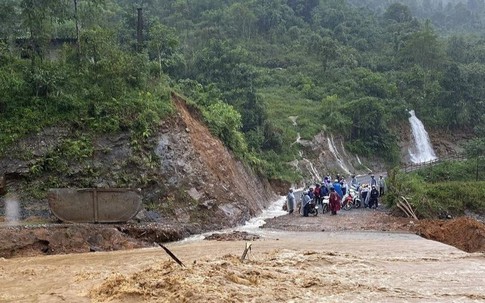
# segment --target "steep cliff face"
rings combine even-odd
[[[52,127],[22,140],[0,159],[0,215],[4,213],[6,196],[15,196],[20,200],[21,217],[50,217],[44,192],[50,187],[124,187],[141,188],[143,197],[144,208],[137,218],[140,221],[160,222],[174,226],[186,233],[191,233],[237,225],[262,211],[276,196],[268,182],[254,174],[250,168],[238,161],[219,139],[212,136],[208,129],[202,122],[197,111],[189,108],[179,96],[171,95],[177,111],[173,117],[160,123],[158,132],[151,137],[148,143],[142,147],[133,143],[129,133],[119,133],[114,135],[82,136],[90,138],[86,141],[90,151],[88,157],[73,157],[63,153],[63,147],[72,136],[73,129]]]
[[[429,128],[425,126],[429,136],[431,144],[438,158],[444,159],[456,156],[463,153],[465,143],[474,137],[473,130],[469,129],[470,130],[464,129],[460,130],[450,131],[443,129]],[[413,142],[411,126],[407,123],[401,123],[395,127],[400,130],[395,132],[399,135],[399,145],[401,153],[401,164],[403,165],[411,163],[409,150]]]
[[[322,179],[325,175],[330,174],[333,178],[337,174],[348,177],[353,174],[359,175],[385,172],[387,169],[383,160],[376,157],[361,157],[351,153],[345,149],[345,141],[339,136],[335,136],[329,133],[322,132],[313,137],[311,141],[303,140],[297,137],[294,144],[299,144],[301,150],[298,158],[289,163],[302,173],[305,184],[300,185],[314,185],[314,183]],[[463,152],[463,144],[467,141],[473,138],[473,130],[463,130],[451,132],[439,129],[427,129],[433,149],[438,157],[444,159],[455,156]],[[394,125],[394,131],[398,136],[398,144],[400,151],[400,165],[405,165],[411,163],[411,160],[409,151],[412,144],[412,133],[410,124],[407,121]]]
[[[209,223],[224,226],[233,226],[241,223],[260,212],[268,203],[276,198],[268,181],[256,176],[251,169],[235,159],[219,139],[213,137],[207,127],[201,122],[196,111],[190,109],[181,98],[174,95],[173,98],[178,114],[177,118],[162,124],[156,147],[156,153],[160,161],[160,174],[164,176],[164,186],[171,191],[180,193],[181,187],[191,203],[175,208],[177,220],[184,223],[189,223],[201,213],[206,216],[205,224]],[[167,200],[176,199],[170,196]]]
[[[326,132],[322,132],[314,136],[311,141],[297,139],[295,143],[299,144],[301,148],[299,157],[291,162],[290,165],[294,166],[296,170],[300,171],[304,177],[305,186],[313,185],[317,182],[321,182],[325,176],[330,175],[332,179],[338,174],[349,179],[352,174],[361,175],[370,173],[373,171],[383,171],[384,164],[375,159],[362,158],[357,155],[353,154],[346,150],[344,140],[340,137]]]

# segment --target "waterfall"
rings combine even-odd
[[[413,138],[413,145],[409,148],[409,152],[411,159],[412,163],[419,163],[431,161],[436,160],[437,158],[430,142],[429,136],[425,129],[423,124],[416,116],[414,110],[411,110],[409,120],[411,126]]]

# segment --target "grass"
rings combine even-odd
[[[388,178],[389,192],[386,196],[386,201],[389,206],[394,206],[400,196],[406,197],[410,201],[419,218],[435,218],[444,213],[448,213],[457,216],[464,215],[466,209],[482,215],[485,215],[485,181],[475,181],[476,175],[472,172],[476,172],[476,160],[460,162],[447,162],[431,167],[425,168],[409,174],[400,172],[396,173],[394,172],[390,173]]]
[[[322,113],[318,113],[319,103],[302,97],[298,92],[289,88],[279,88],[273,87],[260,90],[260,94],[266,105],[269,119],[274,122],[276,126],[284,131],[284,137],[287,142],[293,142],[296,138],[299,132],[302,138],[309,140],[315,135],[324,129],[321,119]],[[289,116],[297,116],[296,127],[290,119]]]

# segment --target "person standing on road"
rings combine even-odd
[[[377,186],[377,181],[374,176],[375,175],[371,175],[371,181],[370,183],[371,187],[373,186]]]
[[[309,195],[309,191],[308,191],[304,193],[302,200],[301,206],[303,211],[303,215],[304,217],[308,217],[310,202],[312,200]]]
[[[360,188],[360,193],[361,201],[363,202],[364,208],[367,208],[368,206],[369,195],[369,191],[368,184],[363,184]]]
[[[346,180],[342,177],[341,182],[340,182],[342,190],[343,195],[344,197],[347,193],[347,189],[348,185]]]
[[[317,183],[314,190],[314,204],[317,205],[321,203],[320,190],[320,184]]]
[[[325,196],[329,196],[329,189],[326,185],[322,183],[321,187],[320,188],[320,197],[321,201],[319,202],[323,201],[323,200]]]
[[[291,189],[290,187],[287,197],[287,209],[289,214],[292,214],[294,210],[295,206],[295,198],[292,187]]]
[[[379,196],[381,197],[383,196],[385,192],[385,188],[386,184],[384,179],[382,175],[381,174],[378,181],[379,189]]]
[[[340,197],[341,200],[343,197],[343,193],[341,188],[341,184],[340,184],[338,179],[337,178],[334,182],[332,187],[333,187],[335,191]]]
[[[337,215],[337,211],[340,210],[340,202],[341,198],[340,197],[336,192],[334,187],[331,187],[330,190],[329,205],[331,212],[332,215]]]
[[[359,189],[360,185],[355,175],[352,175],[351,184],[350,183],[351,187],[353,187],[357,192]]]
[[[373,185],[371,190],[370,193],[369,208],[377,208],[378,206],[378,200],[379,194],[378,190],[377,190],[375,185]]]

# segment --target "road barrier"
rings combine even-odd
[[[418,163],[408,163],[404,165],[401,169],[402,171],[407,173],[410,172],[423,168],[433,166],[440,164],[444,162],[455,161],[466,161],[467,159],[465,156],[461,155],[457,155],[453,156],[450,156],[436,159],[424,162]]]

